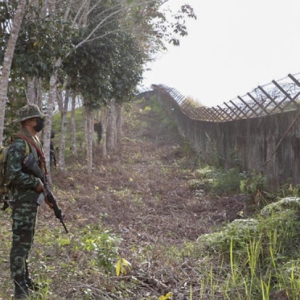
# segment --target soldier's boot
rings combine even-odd
[[[38,284],[34,282],[33,282],[31,278],[27,278],[26,281],[26,285],[27,283],[28,288],[34,291],[38,291],[40,287],[39,284]]]
[[[29,292],[27,284],[23,281],[24,282],[18,282],[16,281],[14,282],[15,286],[14,300],[22,300],[29,299]]]
[[[26,260],[25,262],[25,281],[29,289],[34,290],[32,291],[36,291],[40,289],[42,287],[37,283],[36,283],[30,278],[29,273],[28,264]]]

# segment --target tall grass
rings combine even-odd
[[[275,295],[285,295],[286,298],[279,299],[299,299],[300,281],[300,250],[299,246],[300,242],[300,237],[299,233],[300,225],[298,212],[292,209],[285,209],[256,219],[242,220],[237,220],[227,225],[222,231],[208,235],[200,236],[197,242],[198,246],[194,252],[203,257],[210,257],[210,269],[201,265],[199,271],[203,276],[209,278],[209,281],[201,282],[202,294],[202,299],[207,299],[208,293],[205,295],[203,291],[210,287],[210,295],[213,296],[214,289],[213,288],[217,283],[222,293],[217,296],[220,298],[209,298],[212,299],[239,299],[260,300],[277,299]],[[216,268],[216,262],[221,260],[223,261],[222,272],[213,272],[212,270]]]

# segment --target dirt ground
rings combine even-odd
[[[200,235],[214,231],[217,226],[230,222],[238,218],[241,211],[246,215],[253,213],[253,204],[247,196],[241,194],[237,195],[212,195],[208,192],[190,190],[187,181],[194,178],[193,170],[203,167],[196,159],[196,155],[189,147],[186,142],[179,134],[174,124],[164,124],[166,118],[155,112],[144,110],[148,103],[143,101],[133,113],[135,121],[131,115],[125,118],[123,143],[106,158],[102,158],[102,145],[95,148],[94,161],[95,165],[92,177],[88,176],[84,171],[84,167],[73,168],[71,176],[66,177],[64,173],[59,173],[53,182],[58,186],[73,189],[77,183],[84,187],[76,197],[79,203],[78,209],[87,211],[88,216],[98,218],[99,212],[103,213],[103,222],[118,232],[126,232],[125,237],[131,233],[149,238],[161,236],[165,238],[169,236],[173,242],[185,240],[194,240]],[[103,192],[96,195],[96,200],[99,205],[98,209],[89,205],[88,201],[94,201],[95,188]]]
[[[189,189],[188,180],[194,178],[193,171],[200,166],[195,154],[189,147],[184,139],[180,137],[175,126],[158,113],[151,109],[146,108],[150,105],[146,102],[141,102],[132,112],[126,114],[124,126],[124,138],[121,146],[109,153],[107,158],[102,158],[102,145],[96,146],[94,160],[95,165],[93,176],[88,176],[84,168],[85,161],[72,165],[72,173],[53,172],[53,185],[69,192],[68,194],[58,194],[61,205],[66,214],[66,223],[70,225],[81,215],[80,222],[84,225],[98,221],[101,214],[103,226],[109,228],[122,238],[121,248],[122,256],[129,260],[133,265],[132,275],[136,276],[143,283],[139,290],[134,292],[137,295],[127,299],[142,299],[141,297],[154,292],[158,295],[173,291],[178,295],[173,299],[187,299],[189,286],[186,286],[186,291],[181,291],[188,277],[192,282],[197,280],[194,262],[187,261],[184,265],[167,265],[166,258],[159,249],[164,246],[170,249],[174,246],[179,247],[187,242],[193,242],[201,235],[213,232],[221,226],[238,218],[241,211],[246,215],[253,213],[253,206],[245,195],[215,196],[202,191],[193,191]],[[133,249],[143,249],[152,246],[152,255],[143,266],[133,254]],[[64,198],[69,197],[72,190],[76,205],[64,204]]]

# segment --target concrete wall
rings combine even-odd
[[[289,132],[281,142],[274,155],[272,155],[280,141],[298,114],[298,111],[293,111],[256,118],[232,121],[219,123],[194,120],[181,111],[180,106],[168,94],[156,92],[159,100],[168,110],[172,118],[176,120],[180,133],[188,139],[193,147],[206,159],[215,159],[219,155],[224,166],[228,168],[234,165],[238,159],[242,170],[249,172],[253,170],[264,173],[267,179],[268,188],[277,189],[284,183],[298,184],[300,176],[300,117],[294,124]],[[270,161],[266,163],[270,157]]]

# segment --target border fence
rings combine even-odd
[[[265,174],[268,187],[279,189],[284,182],[294,185],[299,184],[300,180],[300,136],[300,74],[289,74],[286,78],[271,82],[266,85],[260,86],[243,96],[239,96],[233,100],[214,107],[207,107],[197,106],[195,102],[179,93],[176,89],[161,85],[152,85],[152,91],[142,93],[138,96],[147,98],[156,95],[161,103],[165,106],[176,123],[180,134],[189,140],[194,149],[207,161],[217,157],[225,168],[236,166],[237,160],[241,171],[255,171]]]
[[[235,99],[213,107],[206,107],[202,106],[198,107],[194,103],[174,89],[163,85],[152,85],[153,90],[158,90],[169,94],[180,106],[182,111],[190,117],[190,119],[214,122],[225,122],[242,119],[246,119],[290,111],[297,110],[300,108],[300,102],[297,101],[300,95],[300,73],[294,75],[290,74],[284,78],[276,81],[274,80],[267,85],[259,86],[252,91],[243,96],[239,96]]]

